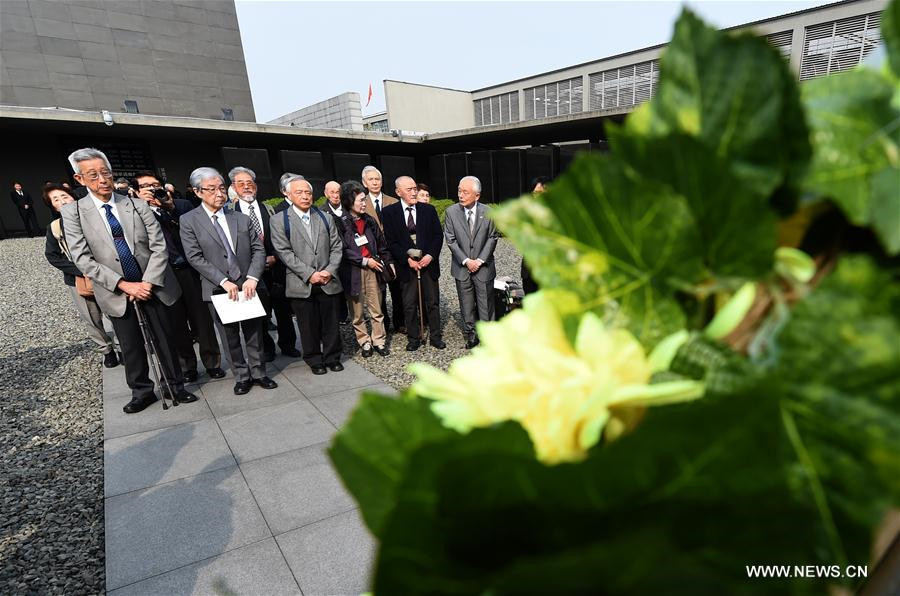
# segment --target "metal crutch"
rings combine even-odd
[[[177,397],[173,390],[167,374],[159,359],[156,343],[152,328],[149,325],[139,301],[134,301],[135,309],[142,334],[144,338],[145,346],[151,370],[153,374],[157,387],[159,387],[162,404],[164,410],[168,409],[165,393],[168,392],[170,398],[174,407],[179,405]],[[164,382],[160,384],[160,376]]]

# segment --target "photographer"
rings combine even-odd
[[[357,340],[363,357],[371,357],[373,349],[382,356],[388,356],[381,294],[385,283],[395,278],[393,261],[382,232],[374,219],[366,213],[366,190],[359,182],[349,181],[340,186],[343,256],[339,277],[348,280],[344,287],[352,315],[352,321]],[[367,329],[363,309],[363,304],[368,312],[372,327],[371,336]]]
[[[195,382],[198,378],[197,359],[193,346],[192,330],[196,333],[200,347],[200,357],[210,378],[222,378],[225,374],[221,367],[221,355],[211,316],[202,299],[199,275],[188,264],[181,242],[178,221],[181,216],[192,209],[190,203],[182,199],[174,199],[169,191],[165,190],[153,172],[141,172],[135,176],[134,185],[138,190],[138,197],[149,205],[161,227],[167,246],[169,262],[182,289],[181,298],[172,306],[172,318],[178,352],[186,382]]]

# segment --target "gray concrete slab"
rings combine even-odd
[[[194,388],[189,388],[199,398],[197,402],[187,404],[183,404],[173,407],[169,401],[169,410],[163,410],[160,402],[158,401],[139,413],[125,414],[122,409],[130,400],[130,397],[104,398],[104,439],[111,439],[132,434],[165,428],[206,419],[214,417],[203,396],[201,390]]]
[[[223,417],[249,410],[288,403],[300,399],[304,399],[303,395],[284,375],[276,374],[270,377],[277,382],[279,387],[269,390],[255,386],[245,395],[235,395],[233,391],[234,382],[225,383],[219,382],[204,385],[203,392],[211,409],[216,417]]]
[[[334,434],[336,428],[305,398],[285,404],[260,408],[217,419],[227,441],[238,463],[261,458],[305,447],[326,441]]]
[[[356,504],[333,469],[326,453],[328,442],[241,464],[241,470],[273,534],[277,535],[356,508]]]
[[[372,391],[389,395],[395,395],[397,390],[386,384],[380,383],[378,384],[310,398],[314,406],[334,425],[339,428],[344,424],[359,401],[364,391]]]
[[[360,594],[368,591],[370,573],[374,562],[375,542],[360,518],[358,511],[353,510],[277,536],[276,539],[304,594],[309,595],[336,594]]]
[[[264,594],[268,596],[292,596],[302,594],[274,539],[270,538],[130,585],[110,592],[110,596],[157,596],[165,594],[195,595],[218,594]]]
[[[308,366],[296,367],[291,367],[284,372],[285,376],[309,398],[320,396],[380,383],[380,379],[351,360],[343,361],[344,370],[336,373],[329,371],[324,375],[314,375]]]
[[[265,539],[271,535],[239,469],[230,467],[106,499],[105,508],[106,532],[106,563],[107,589],[112,590]]]
[[[195,475],[199,473],[232,466],[236,463],[215,420],[207,419],[202,421],[107,440],[104,444],[104,495],[108,497]]]

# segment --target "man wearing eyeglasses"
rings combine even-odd
[[[185,390],[182,372],[175,350],[169,309],[180,297],[181,289],[169,264],[165,240],[161,229],[148,204],[114,193],[111,167],[104,153],[92,148],[84,148],[74,152],[68,157],[77,181],[88,189],[87,196],[62,208],[62,214],[66,237],[73,262],[93,283],[94,294],[100,308],[110,319],[121,346],[127,383],[132,393],[132,400],[122,408],[127,413],[139,412],[155,402],[154,383],[150,380],[148,360],[143,337],[134,304],[139,302],[155,337],[159,361],[181,404],[195,402],[198,398]]]
[[[298,358],[302,355],[296,348],[297,339],[290,304],[284,294],[286,269],[283,264],[276,258],[270,235],[270,213],[268,207],[257,200],[256,174],[248,168],[238,166],[229,171],[228,176],[239,197],[233,204],[234,210],[245,214],[250,218],[252,231],[262,238],[266,254],[265,269],[263,277],[267,292],[260,292],[260,297],[268,315],[274,310],[277,324],[279,348],[284,355],[293,358]],[[273,361],[275,356],[275,344],[268,330],[268,316],[263,324],[264,357],[267,362]]]
[[[223,209],[228,198],[224,179],[218,171],[209,167],[200,167],[191,172],[190,182],[195,192],[202,200],[202,204],[180,218],[180,234],[186,257],[191,266],[198,271],[202,279],[202,295],[209,308],[219,332],[227,346],[230,366],[235,376],[234,394],[241,395],[248,393],[254,383],[266,389],[275,389],[278,384],[267,376],[265,362],[262,357],[262,317],[224,324],[212,304],[212,294],[227,293],[232,300],[237,300],[239,292],[252,299],[264,285],[260,282],[265,266],[265,250],[262,239],[253,231],[250,218],[245,214]],[[246,345],[246,358],[242,347],[241,333]]]
[[[149,205],[162,230],[166,243],[170,267],[173,269],[182,289],[182,297],[173,305],[172,314],[176,342],[185,381],[191,383],[198,380],[197,359],[190,331],[192,329],[198,338],[200,357],[210,378],[223,378],[225,374],[221,367],[221,355],[211,316],[202,299],[199,274],[188,264],[180,238],[179,217],[194,208],[185,199],[175,199],[163,187],[154,173],[148,171],[136,173],[132,187],[137,189],[138,197]]]

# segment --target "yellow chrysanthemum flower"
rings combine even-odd
[[[481,344],[469,355],[453,361],[447,373],[423,363],[412,364],[409,370],[419,378],[412,386],[413,393],[435,400],[432,409],[447,426],[461,432],[507,420],[517,420],[530,435],[539,459],[549,464],[582,459],[599,438],[606,427],[608,434],[619,434],[637,418],[644,407],[690,400],[703,395],[703,384],[695,381],[678,381],[648,384],[652,373],[667,367],[678,346],[687,339],[687,332],[683,331],[662,342],[648,359],[640,343],[626,329],[606,328],[598,316],[590,312],[581,317],[574,345],[567,339],[560,314],[547,294],[540,292],[525,298],[523,309],[514,311],[498,322],[480,323],[478,329]]]

